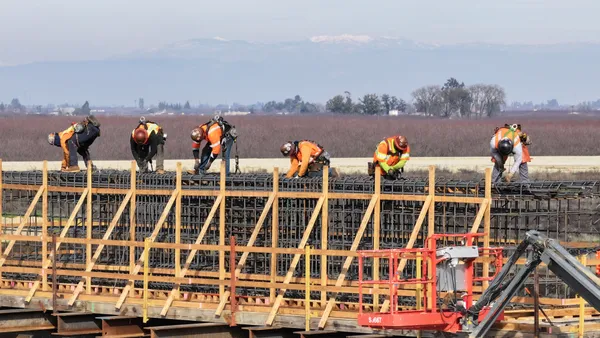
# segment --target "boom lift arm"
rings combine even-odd
[[[531,230],[526,233],[526,237],[506,263],[496,277],[474,305],[467,310],[467,315],[463,319],[463,331],[470,331],[469,338],[484,337],[496,320],[513,297],[523,285],[527,278],[541,262],[544,262],[553,273],[560,278],[596,309],[600,311],[600,279],[578,261],[557,242],[544,236],[537,231]],[[531,245],[532,252],[525,266],[514,275],[509,281],[505,281],[509,271]],[[490,304],[491,309],[477,325],[476,321],[481,310]]]

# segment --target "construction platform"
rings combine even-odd
[[[351,176],[329,179],[326,170],[322,178],[284,179],[275,168],[272,174],[236,174],[226,177],[221,166],[221,174],[201,176],[184,174],[181,169],[161,175],[136,173],[134,162],[130,171],[102,170],[97,172],[65,173],[49,171],[45,162],[41,171],[3,171],[0,176],[0,190],[2,194],[0,232],[0,305],[18,318],[3,326],[0,314],[0,332],[14,332],[21,322],[57,334],[64,317],[80,318],[84,324],[73,325],[112,337],[119,331],[102,331],[105,324],[127,322],[133,335],[174,336],[178,332],[219,332],[225,336],[321,335],[328,336],[374,335],[431,336],[433,332],[377,330],[357,325],[359,287],[356,250],[422,247],[426,236],[443,233],[483,233],[478,245],[503,247],[507,257],[526,231],[534,229],[562,242],[589,267],[600,274],[600,181],[539,182],[490,185],[490,170],[478,181],[437,180],[432,166],[427,178],[382,182],[381,177]],[[592,336],[600,332],[600,313],[589,307],[550,272],[541,267],[538,297],[547,318],[536,324],[547,337],[577,334]],[[535,328],[532,289],[533,279],[493,331],[500,336],[525,336]],[[379,287],[363,288],[363,311],[381,311],[389,306],[388,289]],[[421,301],[418,288],[407,286],[399,292],[398,307],[413,310]],[[375,280],[384,277],[390,272],[387,262],[377,259],[364,263],[363,272]],[[484,256],[476,262],[478,274],[492,276],[498,266]],[[408,279],[422,272],[415,261],[407,261],[402,268]],[[476,285],[474,299],[487,285],[484,280]],[[39,318],[31,322],[19,316]]]

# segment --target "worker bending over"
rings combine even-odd
[[[72,122],[72,124],[66,129],[60,132],[53,132],[48,135],[48,140],[49,144],[59,147],[63,150],[63,157],[61,163],[61,171],[66,170],[69,166],[69,151],[67,143],[70,138],[72,137],[75,132],[75,127],[77,124],[76,122]]]
[[[48,142],[53,145],[60,146],[63,150],[63,160],[61,166],[61,171],[66,172],[79,172],[78,159],[78,154],[82,156],[87,169],[88,162],[91,162],[91,157],[89,152],[89,148],[100,134],[100,124],[94,115],[90,115],[80,122],[72,124],[70,127],[59,133],[52,133],[48,135]]]
[[[406,137],[398,135],[386,138],[379,143],[374,154],[373,163],[373,169],[379,166],[383,173],[383,177],[386,179],[396,179],[403,173],[405,165],[410,158],[410,149]],[[369,174],[374,174],[374,170],[370,170]]]
[[[286,178],[299,177],[314,177],[323,170],[323,166],[330,166],[330,156],[321,145],[313,141],[307,140],[303,140],[301,141],[288,141],[279,148],[283,156],[290,158],[291,166],[286,175]],[[329,173],[331,177],[337,177],[338,175],[337,169],[329,168]]]
[[[504,172],[504,165],[509,155],[514,155],[514,163],[506,177],[506,182],[510,182],[513,176],[520,167],[523,160],[523,149],[521,139],[519,135],[517,124],[510,125],[506,124],[504,127],[498,128],[490,141],[490,148],[493,162],[495,163],[492,175],[492,183],[499,183],[502,177],[502,173]]]
[[[520,166],[519,165],[520,182],[525,183],[529,183],[528,170],[528,163],[531,162],[531,159],[528,146],[532,144],[531,138],[528,133],[523,132],[520,124],[518,124],[517,127],[518,134],[522,145],[522,162]]]
[[[236,129],[223,119],[221,116],[217,115],[207,123],[203,124],[192,130],[191,137],[193,141],[192,146],[195,165],[193,170],[187,170],[191,174],[205,174],[209,169],[214,161],[218,156],[221,151],[223,151],[223,160],[226,161],[226,174],[228,177],[230,170],[230,165],[229,161],[232,147],[237,138],[237,133]],[[200,156],[199,150],[202,140],[207,141]]]
[[[130,145],[133,156],[137,163],[140,172],[144,173],[148,172],[148,165],[152,160],[156,155],[156,173],[161,174],[165,174],[164,165],[164,144],[166,140],[166,135],[161,127],[157,123],[150,121],[146,121],[145,117],[141,117],[137,126],[132,132],[130,140]]]

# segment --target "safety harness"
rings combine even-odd
[[[223,141],[226,137],[230,137],[233,139],[235,146],[235,156],[234,154],[235,162],[235,169],[234,173],[241,173],[239,164],[239,160],[237,140],[237,135],[232,135],[236,132],[231,133],[235,130],[235,126],[233,126],[226,121],[219,117],[216,117],[205,123],[200,126],[201,129],[205,125],[207,135],[209,131],[214,124],[218,124],[222,131],[221,139],[220,141],[223,145]],[[222,148],[222,156],[224,156],[226,149]]]

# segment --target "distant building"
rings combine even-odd
[[[222,115],[231,116],[237,116],[248,115],[252,113],[248,111],[229,111],[227,112],[226,112]]]
[[[399,114],[399,110],[390,110],[388,114],[391,116],[398,116]]]

